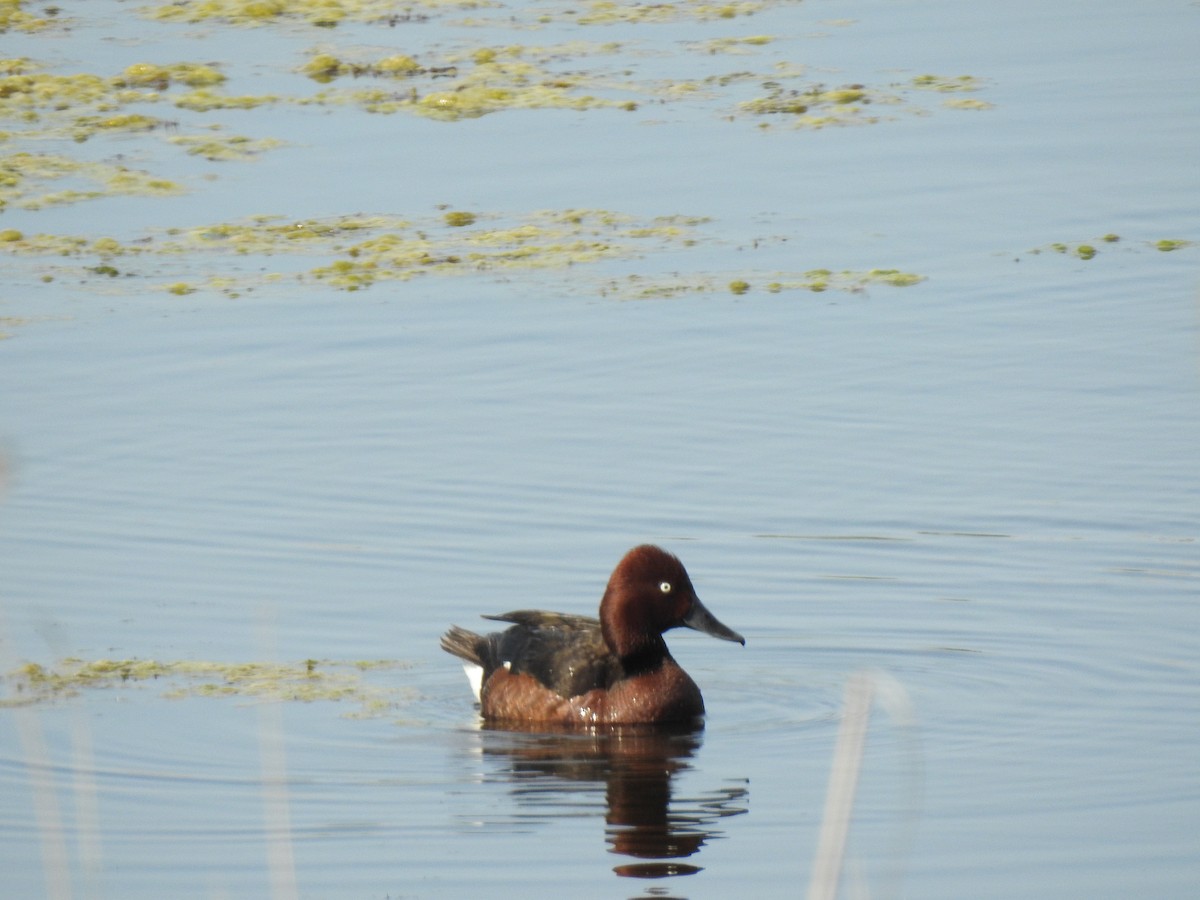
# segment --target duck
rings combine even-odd
[[[521,610],[481,617],[510,624],[505,630],[482,635],[454,625],[441,638],[442,649],[462,660],[484,720],[490,724],[584,726],[702,723],[706,708],[698,686],[671,656],[662,634],[675,627],[687,627],[720,639],[745,645],[745,638],[719,621],[701,602],[680,559],[660,547],[646,543],[627,551],[613,571],[600,601],[599,617],[537,610]]]

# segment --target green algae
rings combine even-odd
[[[765,96],[741,102],[739,110],[758,116],[785,116],[794,126],[818,129],[833,125],[868,124],[880,121],[880,116],[866,111],[873,104],[892,104],[901,102],[896,95],[866,88],[862,83],[829,88],[820,83],[798,88],[789,87],[787,82],[778,79],[763,83],[768,92]]]
[[[685,21],[707,21],[750,16],[767,8],[770,4],[751,0],[741,0],[729,3],[712,3],[705,0],[679,0],[672,2],[642,3],[638,2],[626,3],[615,0],[593,0],[583,5],[582,11],[572,15],[572,20],[584,25],[639,24],[667,23]]]
[[[358,291],[381,281],[406,280],[425,274],[460,274],[522,269],[563,269],[607,259],[629,258],[656,247],[692,240],[697,219],[670,217],[645,222],[607,210],[573,210],[536,212],[515,223],[498,221],[457,234],[446,231],[440,234],[427,227],[374,234],[343,249],[338,259],[309,271],[312,278],[345,290]],[[463,229],[447,219],[448,229]]]
[[[310,78],[321,83],[328,83],[339,77],[348,76],[357,78],[371,76],[375,77],[402,78],[425,73],[427,70],[419,64],[415,58],[402,54],[395,54],[373,62],[357,63],[340,59],[328,53],[316,53],[301,68],[301,72]]]
[[[580,266],[640,258],[650,253],[686,252],[711,242],[704,229],[711,220],[698,216],[674,215],[644,218],[604,209],[571,208],[537,211],[518,216],[478,210],[446,210],[423,217],[357,216],[295,221],[261,215],[249,220],[154,232],[124,243],[108,236],[31,235],[16,231],[0,240],[0,252],[55,260],[58,272],[95,277],[136,274],[151,258],[156,271],[166,262],[188,267],[179,279],[160,288],[179,297],[203,289],[234,295],[282,279],[354,292],[385,283],[437,276],[505,275],[515,271],[576,272]],[[738,294],[791,292],[862,291],[871,286],[907,287],[922,281],[924,276],[882,267],[861,272],[812,269],[802,273],[739,273],[732,275],[623,276],[615,279],[599,274],[589,283],[572,274],[573,289],[590,283],[600,295],[640,299],[726,291]],[[269,257],[298,255],[306,261],[301,271],[286,265],[269,272]],[[234,275],[238,258],[256,261],[241,268],[254,274]],[[196,269],[198,261],[207,259],[212,276]]]
[[[299,21],[315,27],[331,28],[345,22],[394,22],[402,19],[397,4],[391,0],[176,0],[170,3],[156,5],[144,11],[152,19],[192,23],[219,22],[243,26],[264,25],[282,21],[291,22]],[[433,0],[417,0],[416,5],[435,7],[441,5],[472,8],[491,4],[474,0],[445,0],[444,4]]]
[[[97,162],[84,162],[60,155],[19,152],[0,156],[0,210],[11,205],[33,210],[114,195],[137,196],[167,196],[182,193],[183,189],[178,183],[119,165]],[[72,185],[58,190],[46,190],[50,185],[62,182]]]
[[[804,70],[781,64],[772,79],[763,82],[765,95],[740,103],[737,111],[755,116],[777,116],[796,128],[819,129],[832,126],[875,124],[894,117],[895,112],[925,114],[929,111],[915,101],[915,95],[923,91],[942,93],[974,92],[983,89],[980,80],[968,75],[950,77],[926,75],[881,87],[855,83],[834,87],[818,83],[796,85],[804,76]],[[943,108],[983,110],[992,108],[992,104],[980,99],[955,97],[942,101]],[[733,73],[708,81],[723,86],[734,81],[755,77],[751,73]]]
[[[0,34],[12,30],[24,32],[37,32],[47,29],[56,23],[59,10],[56,6],[43,6],[43,15],[40,16],[22,9],[23,5],[22,0],[0,0]]]
[[[174,98],[174,105],[179,108],[199,112],[210,112],[216,110],[246,110],[282,102],[278,95],[230,95],[207,88],[199,88]]]
[[[1161,239],[1156,242],[1154,246],[1158,250],[1162,252],[1170,252],[1184,248],[1193,245],[1192,241],[1173,239]]]
[[[166,91],[172,83],[178,83],[193,87],[208,87],[220,84],[226,80],[226,76],[209,65],[182,62],[168,65],[159,65],[147,63],[138,63],[128,66],[120,76],[113,81],[116,86],[142,87],[151,87],[158,91]]]
[[[945,94],[954,93],[967,93],[981,90],[983,85],[979,78],[969,75],[947,76],[924,74],[911,79],[911,86],[919,90],[932,91]],[[974,111],[981,111],[993,109],[995,104],[976,98],[951,97],[943,100],[942,106],[951,109]]]
[[[972,75],[945,76],[930,74],[925,74],[914,77],[910,82],[916,88],[941,92],[973,92],[981,89],[981,81]]]
[[[206,112],[216,109],[243,109],[277,101],[275,97],[243,97],[224,93],[221,88],[228,78],[212,65],[184,61],[165,64],[135,63],[108,77],[87,72],[65,75],[44,72],[37,63],[26,58],[0,59],[0,124],[9,129],[2,136],[21,150],[0,157],[0,209],[10,206],[37,209],[119,195],[168,196],[184,192],[182,185],[170,179],[110,163],[87,162],[60,154],[27,152],[20,143],[66,138],[81,144],[100,135],[157,133],[187,153],[216,161],[248,160],[282,144],[277,140],[213,136],[211,127],[202,135],[178,134],[180,123],[129,107],[168,103],[180,108]]]
[[[201,136],[174,136],[169,139],[170,143],[185,147],[187,154],[200,156],[212,161],[243,161],[256,158],[265,152],[283,145],[283,142],[275,139],[254,139],[239,135],[217,137]]]
[[[706,40],[693,45],[694,48],[711,55],[724,53],[731,54],[747,53],[749,48],[765,46],[773,42],[776,39],[768,35],[754,35],[745,37],[728,37]]]
[[[1122,241],[1126,252],[1135,251],[1139,245],[1133,244],[1115,233],[1109,232],[1095,239],[1095,243],[1087,242],[1054,242],[1028,251],[1032,256],[1047,253],[1072,256],[1082,260],[1091,260],[1099,254],[1101,249],[1097,244],[1114,245]],[[1194,245],[1195,241],[1181,240],[1141,241],[1140,246],[1148,246],[1163,252],[1169,252]]]
[[[297,102],[322,105],[355,104],[370,112],[382,114],[405,112],[444,121],[460,121],[512,109],[556,109],[637,108],[628,96],[604,96],[638,89],[631,85],[579,71],[557,72],[552,65],[590,55],[615,53],[621,45],[576,43],[547,47],[517,45],[475,48],[422,61],[409,55],[395,55],[372,61],[346,61],[327,53],[317,53],[301,69],[309,77],[323,84],[345,76],[384,79],[384,85],[342,89],[331,88]],[[397,92],[392,82],[404,78],[407,90]]]
[[[874,269],[863,272],[845,270],[837,272],[819,267],[802,273],[761,273],[755,276],[767,293],[801,292],[820,293],[831,290],[849,293],[862,293],[873,285],[908,287],[925,280],[924,276],[892,269]],[[718,293],[724,290],[739,296],[753,293],[753,283],[748,276],[731,279],[725,276],[699,274],[646,277],[638,275],[607,282],[601,294],[622,299],[668,299],[689,295]]]
[[[0,244],[0,253],[55,260],[63,272],[95,274],[97,264],[127,273],[142,257],[197,266],[197,261],[211,257],[213,270],[223,274],[206,279],[192,271],[178,281],[192,289],[244,290],[268,281],[292,278],[356,292],[383,281],[403,281],[426,275],[457,275],[515,270],[561,270],[605,260],[632,259],[649,252],[695,246],[702,237],[700,230],[709,220],[696,216],[636,217],[601,209],[540,210],[517,217],[494,213],[453,211],[412,220],[394,216],[355,216],[299,221],[264,216],[244,221],[216,223],[189,229],[171,229],[122,242],[106,236],[16,234]],[[236,258],[252,257],[262,260],[279,255],[297,255],[325,261],[310,266],[300,275],[275,272],[237,278],[228,273]]]
[[[942,106],[949,109],[965,110],[970,111],[985,111],[995,108],[991,102],[972,98],[955,98],[944,100]]]
[[[346,715],[352,717],[380,716],[398,710],[414,697],[413,690],[372,684],[364,679],[364,672],[407,669],[409,665],[398,661],[378,660],[359,661],[307,660],[296,663],[247,662],[167,661],[132,659],[88,661],[69,657],[51,668],[30,662],[3,676],[8,688],[6,697],[0,699],[0,709],[43,704],[78,695],[88,690],[136,687],[149,683],[158,685],[166,698],[222,697],[281,702],[338,702],[353,705]]]

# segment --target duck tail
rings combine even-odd
[[[463,668],[469,682],[477,703],[481,702],[481,695],[486,669],[485,654],[489,645],[488,638],[457,626],[452,626],[441,638],[441,648],[463,661]]]
[[[441,648],[447,652],[471,664],[481,667],[485,666],[483,654],[486,638],[480,635],[458,626],[452,626],[441,638]]]

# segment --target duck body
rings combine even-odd
[[[718,621],[701,603],[681,562],[658,547],[644,545],[628,552],[613,572],[600,605],[600,618],[535,610],[521,610],[484,618],[511,623],[504,631],[482,635],[454,626],[442,638],[441,647],[464,661],[484,718],[490,722],[539,723],[572,726],[679,723],[702,719],[705,709],[700,689],[670,655],[662,632],[683,625],[722,639],[744,643],[744,639]]]

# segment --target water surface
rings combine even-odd
[[[502,6],[492,17],[549,16],[538,28],[462,24],[462,12],[401,24],[162,24],[114,3],[61,4],[70,27],[5,35],[6,45],[51,71],[115,73],[136,62],[212,61],[230,75],[229,94],[318,92],[298,70],[313,49],[369,58],[584,40],[619,49],[558,60],[558,72],[633,73],[639,108],[502,110],[457,122],[293,102],[203,114],[147,103],[191,136],[207,128],[288,142],[250,161],[208,162],[164,141],[167,133],[28,138],[0,151],[75,153],[180,180],[187,193],[4,209],[0,229],[162,243],[166,231],[272,215],[288,221],[393,214],[442,235],[447,208],[519,225],[537,210],[600,209],[634,217],[703,216],[693,235],[591,263],[425,275],[348,292],[310,276],[328,253],[119,256],[115,278],[89,272],[99,258],[3,255],[0,434],[6,480],[0,516],[0,651],[6,673],[30,663],[61,671],[64,659],[287,664],[295,674],[254,693],[232,673],[131,678],[26,704],[22,679],[6,677],[0,720],[0,863],[12,896],[530,896],[796,896],[808,882],[846,677],[862,669],[882,671],[909,697],[912,725],[879,707],[867,743],[844,889],[907,896],[1189,897],[1200,874],[1200,693],[1197,246],[1159,251],[1159,240],[1197,241],[1200,11],[1193,3],[1119,4],[785,3],[736,17],[584,26],[555,6]],[[702,734],[545,736],[481,730],[458,664],[436,647],[446,626],[529,605],[590,614],[620,553],[647,540],[679,553],[707,606],[748,639],[745,649],[686,632],[668,635],[672,651],[703,689],[710,716]],[[783,70],[806,66],[791,86],[861,84],[897,95],[879,122],[810,128],[738,111]],[[892,268],[924,277],[908,288],[873,282],[773,293],[767,283],[819,268],[856,273]],[[906,85],[921,73],[975,77],[985,109],[958,109]],[[293,699],[307,661],[353,686],[341,701]],[[649,86],[742,71],[754,77],[674,99]],[[674,297],[631,298],[631,279],[681,279],[689,288]],[[741,54],[696,52],[695,41],[770,35]]]

